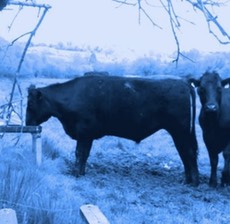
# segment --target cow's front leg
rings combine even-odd
[[[92,144],[93,141],[91,140],[79,140],[78,139],[75,153],[76,157],[76,162],[77,172],[77,176],[80,175],[85,175],[85,169],[87,160],[90,153],[90,151]]]
[[[222,172],[222,177],[221,182],[223,186],[226,185],[230,185],[230,145],[229,145],[224,149],[223,153],[224,161],[224,168]]]
[[[213,150],[208,149],[210,161],[211,169],[211,173],[210,177],[209,184],[211,187],[216,187],[217,185],[217,173],[218,157],[218,153],[215,151],[211,151]]]

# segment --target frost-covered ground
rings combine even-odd
[[[59,122],[53,118],[43,124],[42,138],[43,142],[43,162],[40,168],[36,167],[34,160],[34,155],[31,151],[31,135],[5,134],[1,141],[0,166],[0,207],[10,207],[15,209],[20,223],[60,224],[65,223],[85,223],[79,213],[79,206],[88,203],[97,204],[112,224],[129,223],[139,224],[164,223],[204,223],[229,223],[230,217],[229,187],[212,189],[208,185],[210,170],[208,155],[201,136],[201,131],[196,121],[196,127],[199,150],[198,160],[201,184],[196,188],[184,184],[183,166],[170,136],[164,131],[160,131],[144,140],[140,144],[124,139],[108,136],[95,141],[87,165],[86,176],[78,178],[74,177],[74,154],[76,143],[67,136]],[[112,52],[98,49],[79,50],[75,51],[50,49],[45,46],[34,46],[28,53],[19,81],[23,95],[23,108],[25,112],[27,89],[30,84],[41,86],[64,81],[69,78],[91,70],[107,71],[116,75],[136,74],[150,77],[156,74],[178,74],[182,76],[192,72],[198,76],[201,72],[211,66],[220,72],[222,76],[227,76],[229,55],[223,54],[203,55],[195,50],[189,54],[200,61],[195,64],[182,60],[180,65],[177,69],[168,59],[151,55],[130,60]],[[6,103],[9,98],[12,86],[13,74],[10,69],[17,67],[16,59],[20,58],[20,47],[16,50],[10,49],[11,55],[6,56],[2,63],[0,85],[0,104]],[[220,178],[223,161],[221,155],[218,170],[218,180]],[[19,97],[17,90],[14,99],[17,104]],[[199,112],[200,105],[197,99],[197,112]],[[19,144],[15,145],[19,136]]]
[[[58,223],[84,223],[79,213],[79,207],[84,204],[91,203],[99,206],[111,223],[137,223],[171,223],[228,223],[230,219],[229,187],[213,189],[208,186],[208,180],[210,167],[207,153],[202,140],[199,125],[196,123],[197,135],[199,146],[199,166],[201,181],[200,187],[194,188],[184,184],[183,166],[170,136],[163,130],[142,141],[139,145],[129,140],[108,136],[94,142],[86,171],[86,176],[78,178],[74,177],[74,152],[76,143],[65,134],[60,123],[53,118],[43,124],[42,138],[43,142],[43,163],[39,169],[34,163],[34,156],[31,150],[31,138],[27,135],[21,136],[19,143],[15,146],[17,135],[6,134],[1,141],[0,168],[0,176],[2,181],[0,187],[0,206],[14,208],[17,212],[19,223]],[[61,79],[48,79],[40,78],[26,79],[22,78],[20,82],[26,104],[26,89],[32,82],[40,86],[65,81]],[[0,86],[1,96],[9,96],[12,79],[2,78]],[[219,179],[223,162],[221,158],[218,170]]]

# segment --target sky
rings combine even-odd
[[[139,21],[138,7],[124,5],[108,0],[42,0],[52,6],[40,27],[33,41],[36,43],[45,43],[49,44],[62,43],[69,43],[80,47],[85,46],[96,47],[119,50],[132,50],[140,54],[146,54],[150,52],[159,53],[173,53],[176,49],[176,44],[169,25],[169,20],[163,8],[159,7],[158,1],[148,0],[142,2],[155,3],[154,7],[145,4],[145,9],[149,14],[155,23],[162,27],[162,29],[153,26],[147,17],[142,13]],[[182,51],[188,51],[192,49],[197,49],[201,51],[230,51],[230,45],[220,45],[218,42],[208,31],[207,25],[202,15],[197,12],[194,12],[193,8],[184,1],[178,0],[175,8],[178,13],[183,19],[181,19],[181,27],[178,34],[180,45]],[[8,6],[7,10],[0,12],[0,35],[9,40],[12,40],[24,33],[28,32],[34,27],[38,20],[38,10],[33,8],[23,9],[15,21],[9,32],[8,27],[17,12],[18,7]],[[226,31],[230,33],[230,13],[230,3],[223,8],[215,10],[221,23],[225,27]],[[188,21],[194,21],[193,25]]]

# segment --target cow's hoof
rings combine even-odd
[[[76,173],[76,177],[80,177],[85,176],[85,171],[77,171]]]
[[[228,173],[224,172],[222,172],[221,185],[221,186],[225,187],[223,186],[230,186],[230,175]]]
[[[198,186],[200,182],[199,181],[199,176],[200,175],[196,174],[192,176],[192,180],[191,185],[195,187],[199,187]]]
[[[199,185],[199,181],[193,181],[188,183],[186,183],[193,187],[198,187]]]
[[[213,188],[216,188],[217,186],[217,181],[210,180],[209,182],[209,186]]]
[[[191,186],[196,187],[200,186],[199,185],[199,180],[196,181],[191,183]]]
[[[194,187],[197,187],[199,184],[199,179],[198,175],[188,176],[190,175],[186,176],[186,184],[188,184]]]

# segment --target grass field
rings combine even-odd
[[[20,135],[5,134],[1,141],[0,164],[0,206],[16,209],[19,224],[78,224],[85,223],[80,214],[79,209],[81,205],[89,203],[97,205],[112,224],[125,224],[129,223],[138,224],[167,223],[171,224],[178,223],[227,224],[230,220],[230,187],[223,188],[219,186],[215,189],[208,187],[210,168],[207,151],[202,140],[201,133],[198,123],[196,125],[197,135],[199,146],[199,155],[198,160],[201,184],[196,188],[184,184],[183,166],[171,139],[165,131],[161,131],[144,140],[138,145],[131,141],[114,137],[106,137],[95,141],[87,165],[86,176],[78,178],[74,177],[74,154],[76,143],[65,134],[60,123],[53,118],[43,124],[42,136],[43,144],[43,162],[40,168],[35,165],[34,155],[31,151],[31,135]],[[21,85],[26,104],[26,89],[32,81],[39,86],[59,81],[50,79],[22,79]],[[0,86],[0,100],[3,104],[6,96],[10,95],[11,79],[2,78]],[[219,182],[223,164],[221,155],[218,170]],[[15,145],[18,137],[20,137],[19,143]],[[197,108],[199,112],[199,103]]]

